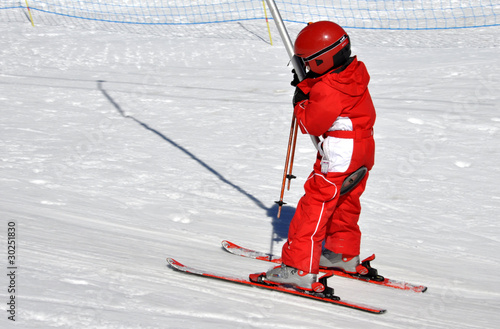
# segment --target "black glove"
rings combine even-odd
[[[295,87],[300,83],[298,82],[300,82],[297,74],[295,70],[296,69],[292,69],[293,77],[293,79],[290,84]]]
[[[294,107],[299,103],[305,100],[308,100],[309,98],[309,94],[305,94],[299,87],[296,87],[293,99],[293,105]]]
[[[321,75],[309,70],[305,75],[304,80],[307,79],[315,79],[321,76]],[[293,75],[293,79],[290,84],[295,87],[300,83],[298,76],[296,73],[295,69],[292,70]]]

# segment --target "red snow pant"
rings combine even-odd
[[[289,228],[288,239],[282,250],[282,259],[283,263],[301,270],[315,274],[319,273],[319,262],[322,250],[322,244],[325,240],[325,247],[333,252],[352,256],[359,255],[360,251],[361,234],[358,224],[361,208],[359,199],[365,188],[369,172],[352,191],[340,197],[340,188],[345,178],[351,173],[329,173],[325,176],[316,170],[310,175],[304,186],[305,194],[300,200]]]

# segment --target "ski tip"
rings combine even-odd
[[[166,259],[168,264],[172,266],[181,266],[183,265],[174,259],[169,257],[169,258]]]
[[[222,240],[221,244],[223,248],[227,250],[233,248],[242,248],[237,245],[227,240]]]
[[[244,248],[239,246],[235,243],[233,243],[230,241],[226,240],[222,240],[221,244],[223,249],[227,251],[231,252],[232,249],[246,249]]]

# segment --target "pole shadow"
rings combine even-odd
[[[258,207],[266,211],[267,216],[272,219],[272,226],[273,230],[270,245],[270,253],[273,254],[273,245],[278,242],[285,240],[287,237],[289,225],[295,211],[294,207],[283,205],[280,218],[277,218],[278,209],[278,205],[274,204],[270,207],[266,207],[263,202],[258,199],[253,195],[245,190],[241,187],[225,178],[223,175],[197,156],[164,134],[145,123],[130,115],[126,114],[119,104],[114,100],[104,88],[103,85],[106,81],[98,79],[97,84],[98,89],[113,106],[122,117],[133,121],[147,130],[159,137],[163,140],[184,153],[206,170],[213,174],[216,177],[223,183],[231,187],[252,201]]]

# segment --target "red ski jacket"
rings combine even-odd
[[[355,56],[353,60],[341,73],[336,73],[332,72],[315,79],[304,79],[298,86],[305,94],[309,94],[309,99],[299,104],[295,107],[295,115],[299,121],[302,132],[316,136],[320,136],[330,129],[335,121],[339,117],[349,117],[353,123],[353,130],[367,130],[373,127],[375,120],[375,110],[368,89],[368,85],[370,77],[366,68],[363,62],[359,61]]]
[[[341,72],[332,71],[317,78],[305,79],[297,85],[304,93],[309,95],[308,99],[296,104],[294,111],[302,132],[316,136],[331,137],[323,143],[323,149],[331,161],[329,172],[346,172],[351,165],[355,167],[365,165],[370,169],[373,164],[374,156],[373,127],[376,117],[376,112],[368,88],[370,77],[363,62],[359,61],[354,57],[349,65]],[[353,133],[345,133],[345,131],[353,131]],[[360,167],[349,169],[354,171]]]

